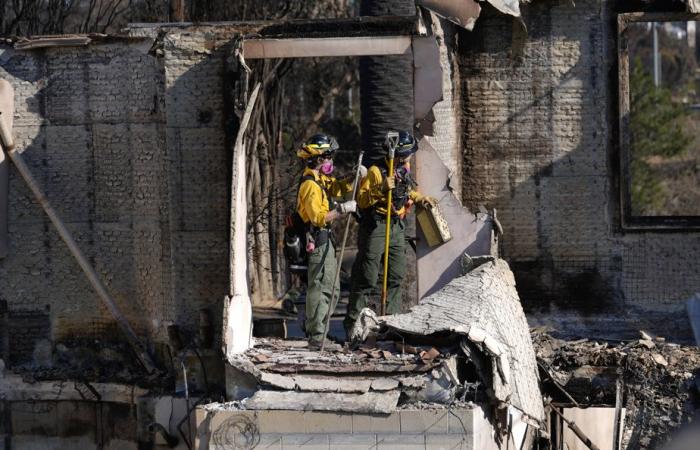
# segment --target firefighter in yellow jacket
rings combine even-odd
[[[352,328],[361,310],[367,306],[367,295],[376,288],[380,269],[383,263],[385,240],[388,191],[392,190],[389,254],[387,280],[387,314],[394,314],[399,312],[401,304],[401,285],[406,271],[405,248],[405,216],[413,202],[420,205],[426,203],[435,205],[437,201],[432,197],[422,195],[415,189],[417,185],[410,173],[409,157],[417,150],[417,144],[412,134],[401,130],[395,152],[394,174],[388,174],[388,163],[386,159],[379,164],[371,166],[360,184],[357,199],[361,218],[358,235],[358,253],[352,268],[350,298],[344,325],[347,335]],[[384,150],[388,153],[390,142],[384,143]]]
[[[305,329],[311,348],[320,348],[325,341],[325,348],[338,349],[338,345],[331,342],[324,336],[326,315],[332,313],[329,309],[337,265],[334,245],[330,224],[335,220],[356,211],[356,200],[337,203],[333,200],[352,190],[351,182],[336,179],[330,175],[334,172],[333,156],[338,147],[335,140],[323,134],[316,134],[296,152],[306,165],[299,187],[297,198],[297,212],[303,221],[306,228],[308,259],[308,280],[306,296],[306,316]]]

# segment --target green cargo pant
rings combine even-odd
[[[358,253],[352,268],[351,281],[351,289],[347,314],[343,322],[346,332],[352,328],[361,310],[367,306],[367,295],[379,285],[380,291],[382,282],[379,278],[380,267],[383,269],[386,223],[387,222],[370,217],[365,217],[360,224],[358,236]],[[386,310],[386,314],[394,314],[400,312],[401,302],[401,284],[406,274],[405,245],[405,225],[403,220],[396,219],[391,221],[387,281],[388,292]]]
[[[337,264],[334,246],[330,238],[327,243],[317,246],[308,257],[308,283],[306,295],[306,315],[305,330],[308,337],[314,340],[321,340],[324,336],[325,320],[329,310],[334,280],[337,268]],[[336,285],[336,296],[340,295],[339,285]]]

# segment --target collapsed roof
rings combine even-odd
[[[425,298],[408,313],[383,318],[386,326],[402,334],[429,336],[441,333],[450,333],[460,338],[460,346],[465,355],[475,363],[481,377],[493,390],[493,397],[501,406],[512,405],[537,422],[544,420],[544,409],[538,383],[536,359],[529,333],[529,327],[516,290],[514,277],[507,263],[499,258],[484,263],[464,275],[455,279],[439,291]]]
[[[334,353],[322,353],[308,350],[306,342],[259,340],[256,346],[243,353],[229,357],[229,363],[248,380],[253,387],[241,405],[248,409],[266,409],[321,410],[372,413],[388,413],[403,405],[419,403],[446,405],[472,398],[479,400],[490,400],[499,408],[511,406],[523,412],[533,425],[542,424],[545,415],[538,383],[536,362],[527,322],[516,291],[514,278],[506,262],[491,256],[466,261],[472,266],[479,265],[464,275],[456,278],[441,290],[427,297],[405,314],[377,317],[369,310],[364,310],[353,335],[369,338],[360,348]],[[470,371],[476,371],[478,379],[469,378]],[[379,332],[378,341],[373,343],[373,332]],[[487,389],[480,391],[479,384]]]

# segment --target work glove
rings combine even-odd
[[[356,212],[357,208],[357,204],[355,200],[352,200],[341,203],[338,204],[336,210],[341,213],[344,214]]]
[[[382,192],[385,193],[395,188],[396,187],[395,178],[396,177],[390,176],[386,177],[385,177],[382,183]]]
[[[367,169],[364,165],[360,165],[358,171],[360,180],[366,177],[367,175],[368,170]]]
[[[424,196],[418,199],[417,200],[417,204],[423,208],[434,207],[438,205],[438,200],[435,198],[431,196]]]

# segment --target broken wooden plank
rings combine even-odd
[[[296,386],[295,380],[292,378],[277,374],[262,372],[260,378],[260,382],[263,384],[271,385],[278,388],[290,390],[294,390]]]
[[[14,48],[18,50],[28,50],[40,48],[55,47],[66,47],[85,46],[91,43],[92,41],[91,37],[87,35],[64,35],[52,36],[48,35],[31,38],[21,38],[14,44]]]
[[[426,380],[425,376],[414,376],[412,377],[404,377],[399,380],[402,387],[418,389],[422,389],[426,384]]]
[[[334,411],[364,413],[387,414],[395,410],[400,396],[399,391],[392,391],[384,393],[369,392],[362,394],[328,393],[292,392],[266,391],[261,391],[255,393],[251,398],[244,401],[244,405],[247,409],[256,410],[269,410],[326,411]]]
[[[411,36],[363,36],[359,37],[300,38],[278,39],[247,39],[243,41],[243,52],[245,59],[280,58],[325,57],[401,55],[410,53],[412,40]]]
[[[392,378],[378,378],[373,380],[371,384],[371,389],[374,391],[389,391],[395,389],[399,387],[399,380]]]

